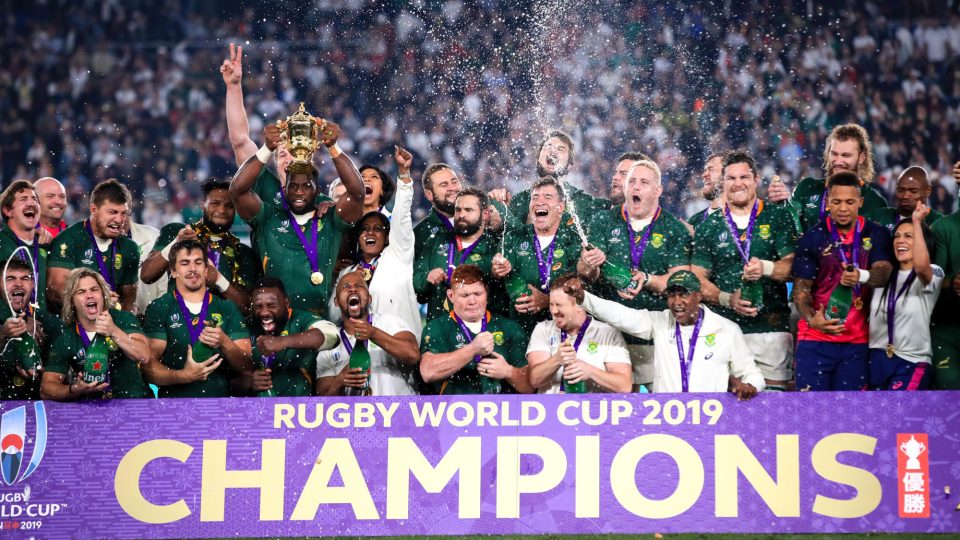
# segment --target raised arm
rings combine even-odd
[[[411,213],[412,201],[414,193],[413,183],[410,174],[412,162],[412,156],[407,150],[395,146],[395,159],[399,168],[398,182],[392,216],[389,240],[389,246],[395,246],[401,260],[409,264],[413,263],[415,239]]]
[[[249,125],[244,103],[241,83],[242,79],[242,48],[230,43],[230,57],[225,59],[220,69],[226,88],[226,115],[229,139],[234,152],[237,165],[241,164],[255,154],[257,147],[249,135]]]
[[[346,154],[342,152],[336,143],[341,133],[340,127],[335,123],[327,121],[321,127],[320,142],[327,147],[338,175],[346,189],[346,195],[340,198],[336,206],[337,213],[342,220],[348,223],[355,223],[363,214],[363,201],[365,194],[365,190],[361,176],[356,166]]]
[[[259,197],[253,190],[256,180],[269,158],[280,142],[280,133],[275,124],[268,124],[264,129],[265,145],[242,164],[234,176],[230,183],[229,191],[237,211],[241,218],[245,220],[253,219],[260,211],[262,203]]]
[[[927,286],[933,278],[933,270],[931,264],[929,252],[921,230],[922,224],[930,210],[923,202],[918,202],[912,216],[912,220],[914,233],[913,254],[913,260],[914,270],[918,278]]]
[[[633,309],[615,302],[599,298],[591,293],[586,292],[583,304],[584,309],[600,320],[627,334],[643,339],[652,339],[653,331],[653,321],[650,313],[646,310]]]

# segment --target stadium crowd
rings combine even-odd
[[[3,104],[0,256],[5,264],[0,386],[3,399],[463,393],[727,391],[747,399],[759,391],[960,388],[960,347],[955,316],[960,290],[960,223],[954,210],[960,162],[953,164],[960,127],[960,17],[909,19],[898,3],[865,5],[871,18],[823,8],[805,16],[758,1],[749,15],[713,16],[697,5],[647,8],[610,3],[580,14],[577,26],[542,26],[536,6],[469,5],[453,1],[422,9],[333,3],[329,11],[263,13],[252,7],[224,20],[220,4],[59,3],[12,8],[4,21]],[[319,155],[298,159],[279,120],[294,114],[300,101],[315,115]],[[562,61],[545,61],[517,28],[543,29],[539,39],[561,44]],[[554,7],[560,22],[572,14]]]

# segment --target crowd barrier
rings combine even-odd
[[[76,404],[25,402],[0,402],[0,473],[0,531],[5,537],[78,538],[271,537],[358,535],[566,534],[705,532],[775,533],[846,532],[960,532],[960,392],[765,393],[746,403],[728,394],[493,396],[344,399],[329,398],[118,400]]]

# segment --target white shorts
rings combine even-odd
[[[641,384],[646,386],[648,390],[652,392],[651,386],[654,379],[654,345],[628,344],[627,346],[633,369],[633,379],[634,387]]]
[[[793,336],[787,332],[772,332],[766,333],[743,334],[749,350],[753,353],[757,365],[766,380],[787,381],[792,380],[793,374],[794,346]]]

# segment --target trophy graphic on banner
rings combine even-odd
[[[309,173],[313,172],[312,156],[318,145],[318,135],[322,128],[317,119],[305,111],[304,103],[300,102],[299,111],[283,120],[278,120],[276,124],[281,133],[281,138],[285,138],[288,150],[292,158],[291,162],[288,167],[288,173]]]
[[[918,457],[926,450],[926,445],[911,436],[910,440],[901,444],[899,449],[907,456],[906,469],[911,470],[920,470],[921,468]]]

